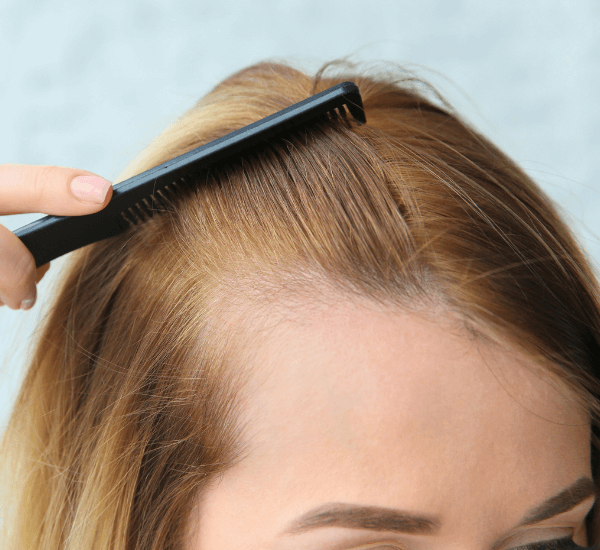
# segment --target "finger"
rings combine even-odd
[[[50,267],[50,262],[49,262],[45,264],[36,269],[36,274],[35,283],[38,284],[41,280]]]
[[[32,306],[37,294],[35,281],[36,277],[36,269],[34,257],[20,239],[6,227],[0,225],[0,299],[12,309],[19,309],[24,300],[33,299]]]
[[[0,164],[0,215],[27,213],[43,213],[53,215],[69,216],[89,214],[101,210],[109,202],[112,195],[112,184],[90,172],[66,167],[9,164]],[[105,196],[97,199],[101,202],[94,202],[94,193],[102,195],[104,191]],[[81,180],[77,180],[73,189],[71,185],[75,177],[84,176]]]

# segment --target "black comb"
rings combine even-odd
[[[183,154],[115,185],[109,204],[99,212],[81,216],[46,216],[14,231],[31,252],[38,267],[69,252],[101,240],[121,234],[134,225],[142,223],[157,213],[168,209],[169,198],[178,193],[178,182],[184,182],[195,171],[206,168],[213,163],[237,154],[263,141],[294,129],[313,120],[328,120],[340,117],[347,120],[346,109],[360,123],[367,123],[359,90],[355,82],[345,81],[282,110]]]

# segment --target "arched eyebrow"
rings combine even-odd
[[[311,510],[294,519],[280,535],[297,535],[317,528],[328,527],[334,527],[392,532],[408,534],[436,534],[440,530],[442,523],[439,517],[423,516],[417,516],[401,510],[372,506],[366,506],[344,503],[327,503]],[[570,510],[588,498],[597,494],[597,486],[590,477],[582,476],[568,487],[527,512],[517,527],[531,525],[545,520]]]
[[[570,510],[588,498],[597,494],[597,487],[595,483],[591,478],[583,476],[558,494],[529,511],[521,521],[518,527],[534,524],[545,520]]]

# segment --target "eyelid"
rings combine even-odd
[[[553,550],[553,544],[565,541],[574,548],[580,548],[583,550],[600,550],[600,544],[599,548],[593,547],[589,548],[579,545],[573,541],[574,532],[570,533],[570,534],[558,537],[556,536],[549,538],[535,541],[515,546],[508,547],[507,550],[535,550],[539,547],[548,547],[543,550]],[[350,550],[406,550],[406,547],[400,546],[395,542],[376,542],[352,548]]]
[[[552,547],[556,544],[560,544],[564,542],[575,547],[579,547],[579,545],[573,541],[573,534],[558,538],[556,537],[539,541],[539,540],[514,547],[510,550],[534,550],[541,546],[548,547]]]
[[[394,543],[384,543],[378,542],[376,543],[372,543],[355,548],[350,549],[352,550],[406,550],[406,549]]]

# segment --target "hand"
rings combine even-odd
[[[91,214],[104,208],[112,196],[112,185],[93,173],[82,170],[52,166],[43,166],[8,164],[0,164],[0,215],[27,213],[41,213],[60,216],[71,216]],[[0,305],[6,304],[12,309],[29,309],[35,302],[37,293],[36,286],[50,267],[50,263],[45,264],[36,269],[34,257],[20,239],[4,226],[0,225]]]

